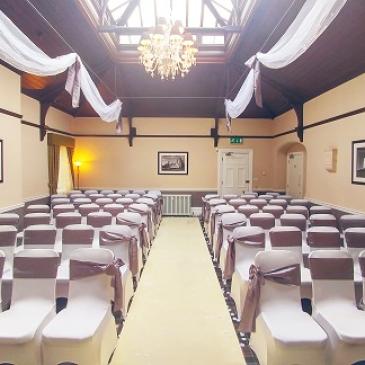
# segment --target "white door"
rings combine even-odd
[[[222,154],[221,175],[222,179],[221,184],[221,188],[220,190],[222,195],[227,194],[241,194],[246,191],[250,190],[250,156],[249,152],[223,152]]]
[[[303,180],[304,156],[303,152],[294,152],[292,153],[288,153],[287,158],[287,170],[286,189],[286,193],[296,198],[303,198]]]

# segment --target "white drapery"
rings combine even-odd
[[[61,56],[55,58],[51,58],[38,47],[0,10],[0,58],[15,68],[28,73],[40,76],[49,76],[61,73],[69,69],[68,75],[65,88],[72,96],[72,107],[79,107],[80,93],[82,91],[86,99],[103,121],[108,122],[117,122],[117,131],[121,133],[121,118],[122,102],[118,99],[108,105],[106,105],[90,75],[80,58],[76,53],[72,53]]]
[[[230,128],[230,118],[236,118],[243,113],[255,92],[256,101],[259,106],[262,106],[260,88],[260,72],[259,65],[260,63],[269,68],[276,69],[283,68],[298,59],[320,36],[328,27],[338,14],[345,4],[347,0],[307,0],[293,22],[275,45],[266,53],[259,52],[248,60],[245,65],[251,68],[251,69],[239,92],[233,101],[226,99],[225,102],[228,128]]]

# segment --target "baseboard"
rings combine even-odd
[[[47,195],[42,195],[26,198],[24,200],[25,203],[33,202],[34,201],[44,199],[48,199],[49,197],[48,193]]]
[[[365,212],[363,211],[356,210],[345,207],[338,205],[333,204],[323,201],[315,199],[309,198],[310,197],[306,197],[304,198],[315,204],[327,206],[334,209],[341,211],[345,213],[354,214],[365,214]]]
[[[23,208],[25,204],[24,203],[21,203],[17,204],[10,206],[0,208],[0,213],[8,212],[11,211]]]
[[[117,187],[119,188],[113,187],[80,187],[80,190],[109,190],[159,190],[165,192],[174,192],[178,191],[193,192],[215,192],[218,190],[215,188],[163,188],[143,187]]]

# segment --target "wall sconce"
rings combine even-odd
[[[74,163],[76,167],[77,179],[77,189],[81,188],[80,187],[80,166],[82,165],[81,161],[75,161],[75,163]]]

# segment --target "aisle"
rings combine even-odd
[[[197,218],[164,218],[149,257],[130,311],[121,335],[113,360],[111,365],[246,365],[218,281],[215,274],[200,226]]]

